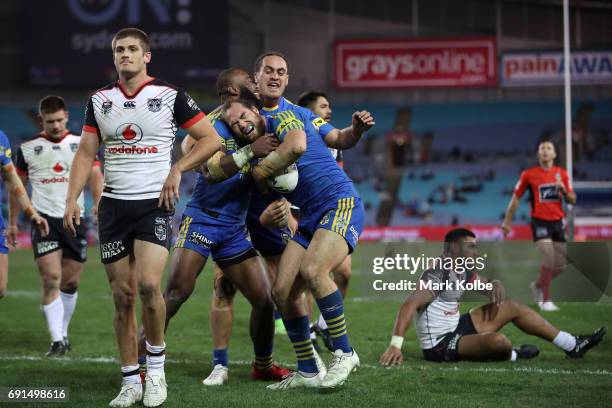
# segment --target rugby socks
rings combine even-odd
[[[309,337],[309,325],[308,316],[303,316],[283,321],[288,332],[287,333],[293,345],[298,361],[298,371],[305,374],[315,375],[318,371],[314,354],[312,343]]]
[[[261,370],[268,370],[272,367],[273,361],[272,356],[273,348],[273,344],[268,345],[270,346],[262,347],[254,346],[255,361],[254,364],[256,369]]]
[[[563,350],[568,352],[572,350],[576,347],[576,338],[572,335],[568,333],[563,331],[559,331],[558,335],[553,339],[552,343]]]
[[[132,366],[122,366],[121,369],[124,384],[137,384],[143,386],[141,381],[139,365],[134,365]]]
[[[274,311],[274,319],[277,320],[282,319],[281,313],[275,308]]]
[[[222,349],[214,349],[213,352],[213,367],[214,367],[219,364],[227,368],[228,366],[228,351],[227,347]]]
[[[510,361],[513,362],[517,360],[518,356],[517,352],[514,350],[511,351]]]
[[[63,341],[62,327],[63,323],[64,315],[64,307],[61,300],[59,296],[55,300],[50,303],[46,305],[41,306],[42,311],[45,316],[52,341],[55,342],[59,341]]]
[[[322,315],[320,315],[318,320],[316,323],[316,324],[321,330],[325,330],[328,329],[327,323],[326,322]]]
[[[73,293],[67,293],[60,290],[60,297],[63,304],[64,311],[63,318],[63,337],[68,337],[68,328],[76,306],[78,296],[78,292],[76,291]]]
[[[147,373],[152,374],[156,373],[163,372],[164,368],[165,356],[165,343],[160,346],[154,346],[150,344],[146,340],[147,359]]]
[[[348,354],[352,353],[352,348],[349,342],[347,332],[347,328],[344,315],[343,299],[340,291],[336,290],[335,292],[325,297],[316,300],[322,316],[327,324],[335,351],[339,349]]]
[[[311,340],[315,340],[316,338],[316,333],[314,328],[316,323],[310,323],[309,328],[310,332],[310,336]]]

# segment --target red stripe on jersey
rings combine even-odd
[[[83,129],[84,132],[86,132],[98,134],[99,132],[98,128],[97,128],[93,126],[88,125],[84,125],[82,129]]]
[[[16,171],[18,175],[24,176],[28,176],[28,171],[20,169],[21,168],[16,168]]]
[[[203,112],[199,112],[199,113],[189,120],[181,125],[179,126],[184,129],[185,129],[189,128],[198,122],[205,116]]]
[[[517,197],[521,197],[528,188],[531,194],[531,217],[548,221],[558,221],[564,218],[565,214],[563,209],[562,194],[555,185],[557,182],[561,181],[568,192],[573,191],[568,178],[567,172],[562,167],[554,166],[547,170],[538,165],[523,171],[517,184],[514,190]]]

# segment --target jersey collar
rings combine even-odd
[[[66,130],[59,139],[55,139],[50,136],[44,132],[44,131],[40,133],[40,136],[52,143],[60,143],[69,133],[70,135],[70,131]]]
[[[125,97],[127,99],[131,99],[135,98],[144,87],[148,85],[156,79],[155,77],[151,77],[151,79],[147,81],[146,81],[136,89],[136,90],[133,94],[129,94],[122,83],[118,80],[117,85]]]

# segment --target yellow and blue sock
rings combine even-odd
[[[255,362],[255,367],[260,370],[269,370],[272,366],[273,361],[272,357],[273,349],[273,343],[268,346],[262,347],[254,346]]]
[[[305,373],[310,373],[314,374],[318,372],[312,344],[309,334],[309,323],[307,315],[296,318],[283,320],[289,337],[293,345],[298,361],[298,371]]]
[[[326,323],[334,346],[334,350],[340,349],[345,353],[352,353],[352,348],[349,342],[347,332],[347,327],[344,315],[343,299],[339,290],[337,290],[329,295],[316,300],[317,304]]]

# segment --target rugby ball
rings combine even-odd
[[[278,175],[269,177],[267,180],[268,186],[277,192],[283,194],[287,194],[292,192],[296,187],[298,183],[298,172],[297,165],[294,163],[280,171]]]

